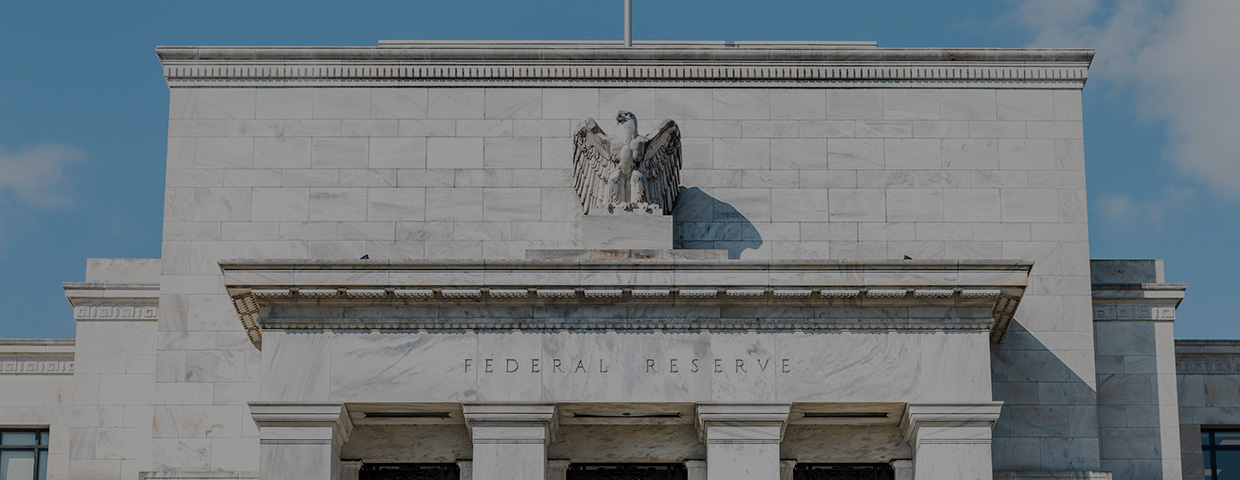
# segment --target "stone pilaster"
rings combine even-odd
[[[67,432],[56,427],[52,434],[67,433],[69,439],[67,475],[74,479],[113,478],[136,478],[139,472],[151,470],[152,419],[128,419],[135,412],[150,412],[155,398],[154,389],[156,354],[158,346],[159,286],[155,283],[129,283],[155,280],[159,262],[92,259],[87,264],[87,283],[64,283],[66,297],[72,306],[76,327],[76,337],[73,379],[73,414]],[[135,270],[149,274],[118,275],[100,264],[133,265]],[[48,465],[58,473],[65,473],[59,464]]]
[[[341,478],[340,450],[353,428],[344,403],[270,402],[250,402],[249,407],[260,432],[260,480],[325,480]]]
[[[473,444],[473,476],[480,479],[543,480],[548,479],[547,472],[546,446],[554,434],[556,407],[554,403],[467,403],[462,405],[465,419]]]
[[[1097,372],[1098,419],[1124,419],[1120,422],[1099,421],[1101,468],[1119,478],[1139,478],[1157,480],[1180,479],[1183,475],[1174,331],[1177,307],[1184,298],[1185,285],[1164,283],[1162,262],[1158,260],[1140,261],[1091,261],[1094,331]],[[1191,444],[1199,445],[1199,436],[1189,436]]]
[[[460,477],[458,478],[461,480],[473,480],[473,462],[470,460],[459,460],[455,463],[458,465]]]
[[[906,439],[913,448],[912,477],[918,480],[990,480],[993,476],[991,447],[992,429],[1000,414],[1002,402],[978,402],[974,403],[947,403],[907,404],[902,425]]]
[[[781,477],[780,444],[790,411],[790,403],[710,403],[697,405],[697,423],[699,434],[707,447],[707,480],[777,480]]]

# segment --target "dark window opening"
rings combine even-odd
[[[458,465],[453,464],[367,464],[363,465],[359,472],[359,480],[460,480],[460,473]]]
[[[1201,435],[1202,443],[1204,480],[1240,480],[1240,430],[1203,430]]]
[[[687,480],[687,471],[682,464],[575,464],[570,466],[567,472],[566,480]]]
[[[0,480],[45,480],[47,476],[47,464],[49,437],[49,433],[45,431],[15,430],[0,431]]]
[[[888,464],[797,464],[794,468],[793,480],[894,480],[894,469]]]

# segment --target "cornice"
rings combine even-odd
[[[531,260],[523,261],[363,261],[243,260],[221,262],[224,282],[252,342],[260,346],[263,329],[290,330],[573,330],[794,330],[821,331],[962,330],[989,331],[994,342],[1000,342],[1026,288],[1031,263],[1015,261],[747,261],[718,260],[574,261]],[[797,309],[802,314],[755,320],[749,317],[689,318],[678,316],[584,314],[579,318],[452,314],[462,308],[528,309],[578,307],[611,309],[680,307]],[[322,315],[304,312],[288,318],[270,316],[273,307],[324,307]],[[894,315],[882,307],[910,308],[905,316]],[[344,307],[357,315],[329,313]],[[855,312],[842,319],[837,312]],[[411,314],[414,309],[435,314]],[[936,311],[913,310],[919,308],[941,308]],[[965,314],[970,309],[988,314]]]
[[[1087,49],[883,48],[855,43],[653,43],[627,48],[601,43],[499,42],[393,42],[371,47],[160,47],[156,49],[170,87],[247,86],[514,86],[547,87],[599,86],[696,87],[818,87],[837,86],[874,88],[919,86],[949,88],[1083,88],[1094,51]]]
[[[1176,309],[1184,298],[1187,284],[1145,283],[1143,284],[1094,284],[1092,288],[1092,302],[1093,318],[1095,322],[1120,321],[1151,321],[1174,322],[1176,318]]]
[[[63,284],[66,297],[73,307],[75,321],[158,321],[159,283],[98,283],[68,282]]]

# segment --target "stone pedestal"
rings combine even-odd
[[[908,404],[902,424],[904,433],[914,452],[912,475],[916,480],[992,480],[991,431],[1000,414],[1002,402],[979,402],[975,403],[962,403]]]
[[[546,446],[553,434],[555,415],[555,403],[519,403],[503,404],[481,403],[467,403],[462,405],[465,419],[473,444],[473,478],[486,479],[527,480],[547,480]]]
[[[601,212],[593,212],[582,217],[581,225],[583,242],[586,249],[620,250],[671,250],[673,245],[673,216],[663,215],[661,210],[652,213],[618,211],[613,213]]]
[[[343,403],[261,402],[250,402],[251,415],[259,427],[260,439],[260,480],[336,480],[341,478],[340,448],[349,436],[352,426]]]
[[[776,480],[781,479],[780,443],[790,411],[790,404],[698,404],[697,409],[697,422],[699,433],[707,447],[707,480]]]

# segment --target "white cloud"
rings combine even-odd
[[[1132,94],[1138,110],[1147,120],[1165,122],[1170,141],[1163,152],[1179,172],[1205,185],[1214,193],[1240,201],[1240,135],[1237,131],[1235,116],[1240,110],[1240,57],[1240,29],[1235,24],[1240,17],[1240,1],[1230,0],[1023,0],[1014,16],[1035,34],[1034,46],[1092,46],[1098,51],[1090,76],[1121,93]]]
[[[0,147],[0,194],[8,193],[17,204],[40,209],[73,206],[72,192],[65,180],[67,168],[83,159],[81,151],[71,147],[53,144],[42,144],[17,151],[8,151]]]
[[[1102,224],[1127,231],[1135,229],[1152,230],[1162,229],[1166,222],[1173,222],[1178,212],[1187,207],[1196,195],[1194,190],[1186,188],[1166,188],[1149,200],[1135,200],[1126,194],[1104,195],[1098,198],[1093,207],[1101,216]]]

